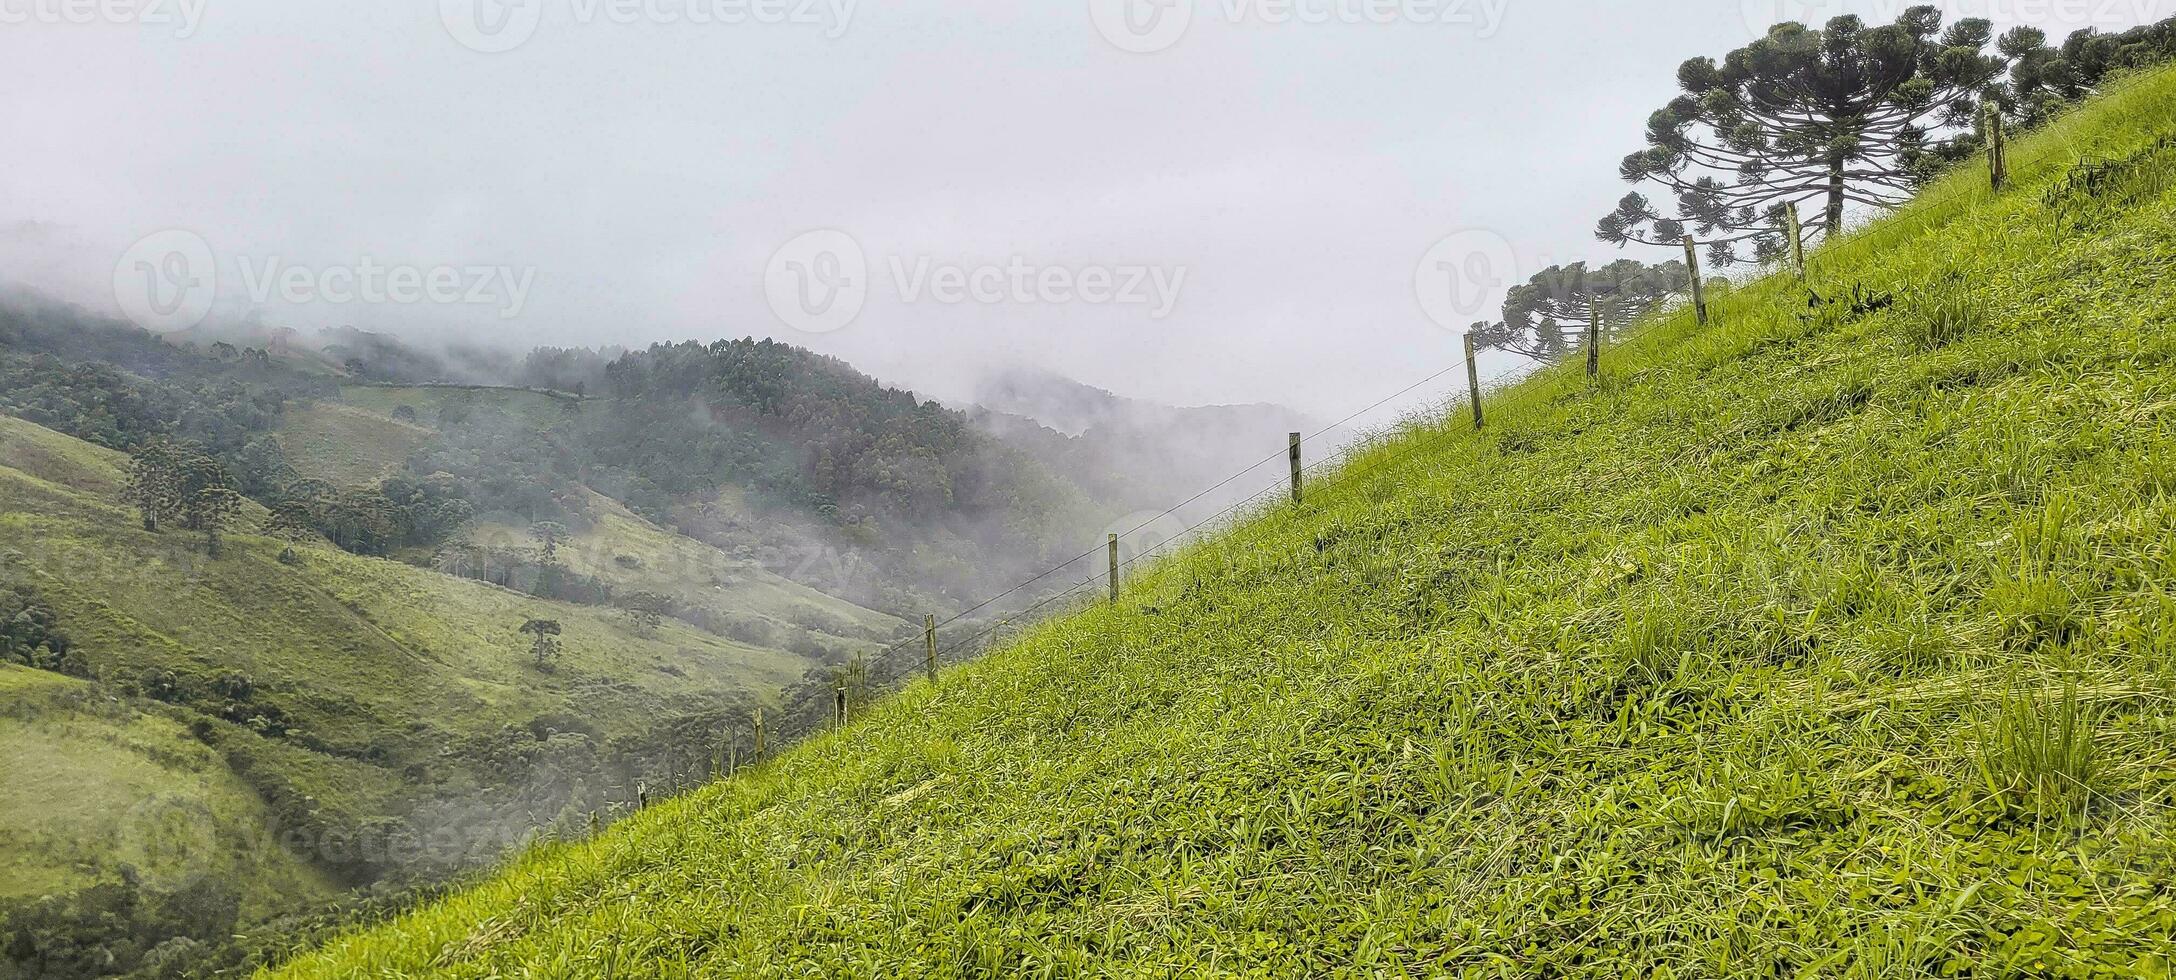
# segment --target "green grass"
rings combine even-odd
[[[492,878],[396,923],[351,934],[279,973],[291,977],[1093,976],[2004,977],[2167,976],[2176,940],[2176,336],[2176,206],[2166,186],[2098,216],[2089,235],[2056,223],[2044,194],[2081,157],[2121,158],[2176,130],[2176,72],[2132,82],[2015,148],[2013,190],[1995,197],[1977,172],[1941,181],[1904,212],[1821,250],[1813,275],[1826,294],[1859,285],[1901,297],[1879,312],[1809,311],[1795,283],[1766,279],[1718,297],[1712,329],[1673,315],[1607,354],[1602,383],[1553,369],[1495,397],[1485,432],[1457,419],[1407,428],[1310,489],[1305,506],[1267,511],[1134,579],[1119,605],[1065,616],[746,775],[701,789],[586,840],[538,847]]]
[[[0,795],[0,897],[25,897],[73,891],[126,862],[153,888],[172,891],[199,874],[255,883],[245,913],[253,916],[326,899],[337,891],[333,883],[287,850],[257,846],[271,837],[273,822],[258,796],[213,751],[187,736],[184,724],[161,713],[122,703],[78,680],[10,665],[0,665],[0,770],[7,774],[7,792]]]
[[[343,385],[339,398],[342,405],[390,418],[395,409],[404,406],[416,412],[419,423],[426,426],[435,424],[442,409],[449,404],[497,408],[538,427],[546,427],[563,419],[569,412],[570,404],[541,393],[514,389],[489,389],[425,386]]]
[[[394,473],[410,456],[432,438],[434,431],[421,425],[403,422],[370,410],[339,403],[319,402],[290,407],[281,420],[278,437],[290,464],[305,477],[320,479],[342,486],[373,486]]]
[[[604,580],[618,592],[641,590],[672,596],[683,607],[708,612],[711,622],[731,624],[732,631],[783,638],[806,630],[840,652],[871,652],[909,627],[902,620],[878,613],[776,575],[753,560],[732,557],[714,546],[654,525],[609,498],[590,492],[583,501],[594,523],[559,546],[559,558],[570,570]],[[534,549],[542,544],[525,528],[485,523],[470,530],[464,538],[490,547]]]

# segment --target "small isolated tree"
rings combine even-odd
[[[540,543],[540,552],[542,564],[553,565],[557,563],[557,550],[560,544],[571,536],[571,531],[563,524],[551,521],[533,523],[530,532]]]
[[[1503,321],[1475,324],[1472,329],[1478,345],[1511,351],[1544,362],[1554,362],[1578,352],[1593,313],[1600,312],[1604,329],[1613,337],[1636,319],[1674,294],[1690,290],[1689,269],[1679,260],[1650,265],[1626,258],[1592,270],[1583,263],[1549,267],[1510,291],[1503,307]]]
[[[670,597],[659,593],[647,591],[634,591],[618,597],[617,604],[631,625],[640,632],[649,633],[656,631],[662,624],[663,618],[673,612],[676,602]]]
[[[525,621],[519,629],[521,633],[532,637],[532,653],[539,669],[549,669],[559,653],[560,644],[558,639],[562,632],[561,624],[555,620],[531,618]]]
[[[1646,149],[1625,157],[1619,172],[1628,183],[1657,185],[1675,198],[1675,213],[1666,213],[1642,193],[1629,194],[1597,227],[1598,238],[1619,245],[1629,242],[1678,247],[1688,231],[1710,242],[1712,261],[1723,267],[1739,261],[1733,244],[1751,240],[1760,259],[1777,257],[1784,247],[1773,219],[1778,209],[1798,202],[1821,201],[1821,231],[1838,233],[1849,205],[1895,207],[1926,175],[1919,163],[1938,133],[1973,127],[1980,99],[2006,67],[2006,53],[1987,53],[1992,27],[1985,19],[1962,19],[1944,31],[1939,7],[1924,5],[1910,7],[1891,25],[1869,28],[1857,16],[1836,16],[1822,30],[1795,23],[1777,24],[1765,37],[1717,62],[1704,57],[1686,61],[1677,72],[1682,94],[1649,118]]]
[[[221,555],[221,533],[231,525],[242,509],[243,497],[233,489],[223,486],[209,486],[192,495],[185,508],[184,525],[205,532],[207,553],[215,558]]]

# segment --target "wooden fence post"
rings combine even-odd
[[[765,755],[765,742],[762,710],[758,708],[754,713],[753,720],[753,748],[754,762],[759,765],[763,762]]]
[[[2005,188],[2007,181],[2006,135],[2000,106],[1991,102],[1986,105],[1985,115],[1986,121],[1991,184],[1994,191],[1999,192]]]
[[[1786,207],[1785,214],[1788,254],[1793,264],[1798,278],[1803,281],[1807,277],[1807,272],[1803,242],[1803,231],[1797,203],[1793,202]]]
[[[1119,599],[1119,536],[1116,532],[1108,535],[1109,589],[1109,602],[1115,606]]]
[[[1704,293],[1704,285],[1702,281],[1696,243],[1692,237],[1688,235],[1683,239],[1689,276],[1692,299],[1698,325],[1704,327],[1708,325],[1709,315]]]
[[[1292,431],[1289,435],[1289,455],[1292,502],[1296,505],[1302,504],[1302,433]]]
[[[1483,429],[1483,414],[1481,394],[1479,384],[1476,352],[1472,335],[1469,331],[1463,338],[1464,352],[1469,384],[1469,390],[1474,421],[1477,430]]]
[[[937,683],[938,675],[938,668],[936,644],[936,624],[933,613],[925,616],[925,645],[926,667],[928,678],[933,685]]]
[[[835,688],[835,727],[843,727],[848,721],[847,709],[847,695],[846,688],[842,685]]]
[[[1600,306],[1594,303],[1590,296],[1590,317],[1587,336],[1587,374],[1590,379],[1598,377],[1599,369],[1599,349],[1602,317]]]

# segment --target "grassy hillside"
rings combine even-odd
[[[909,628],[906,623],[770,573],[752,559],[736,558],[713,546],[660,527],[632,513],[611,499],[590,491],[583,496],[593,522],[559,546],[560,558],[570,570],[606,582],[619,594],[642,590],[670,596],[690,620],[711,624],[715,630],[765,646],[791,648],[815,642],[841,659],[855,652],[870,652]],[[486,547],[534,549],[539,543],[527,528],[481,522],[464,539]]]
[[[2043,197],[2078,158],[2125,158],[2176,131],[2176,73],[2123,88],[2016,148],[2017,187],[1995,198],[1975,173],[1941,182],[1904,213],[1817,255],[1816,289],[1893,293],[1893,304],[1810,306],[1795,284],[1764,280],[1720,300],[1712,329],[1672,317],[1607,355],[1602,383],[1552,370],[1493,399],[1485,432],[1458,418],[1405,431],[1313,488],[1304,507],[1269,512],[1138,577],[1120,604],[1061,619],[762,768],[644,813],[593,840],[540,848],[474,889],[294,963],[282,976],[1000,976],[1221,975],[1722,976],[2165,976],[2176,944],[2176,625],[2176,290],[2169,151],[2118,181],[2088,224],[2059,223]]]
[[[332,402],[319,402],[293,407],[282,418],[278,438],[289,461],[301,475],[347,486],[370,486],[393,474],[413,452],[429,441],[433,432],[422,425],[404,422],[370,410]]]
[[[184,725],[172,717],[102,695],[87,682],[11,665],[0,665],[0,766],[8,775],[8,793],[0,796],[0,898],[63,893],[88,885],[120,862],[137,869],[154,889],[175,890],[199,876],[263,883],[251,892],[245,914],[263,914],[277,904],[327,899],[337,888],[319,871],[284,849],[256,847],[275,824],[261,798],[210,749],[189,737]]]
[[[349,834],[393,818],[427,822],[418,832],[455,826],[481,855],[561,816],[553,809],[515,813],[538,780],[621,777],[628,797],[646,771],[640,753],[689,719],[739,717],[800,678],[815,662],[799,654],[737,642],[672,621],[650,628],[607,608],[556,603],[394,562],[308,545],[281,561],[283,542],[238,532],[219,559],[207,557],[198,534],[143,532],[133,513],[114,503],[123,457],[19,420],[0,417],[0,581],[35,587],[103,687],[64,712],[46,688],[22,680],[0,688],[0,717],[9,718],[11,759],[39,764],[23,776],[117,819],[111,800],[200,799],[220,833],[246,836],[265,821],[248,806],[277,808],[276,829]],[[40,820],[4,820],[11,837],[0,894],[36,894],[99,878],[134,860],[126,849],[105,847],[111,829],[19,795],[11,763],[9,805],[46,807]],[[243,885],[248,904],[302,904],[325,893],[321,887],[286,887],[319,864],[353,870],[356,862],[309,841],[214,869]],[[550,670],[538,668],[518,627],[531,618],[561,623],[561,652]],[[129,695],[171,702],[171,716],[142,713],[153,705]],[[265,513],[253,504],[242,524],[254,528]],[[692,753],[679,760],[683,769],[705,764]],[[538,802],[567,795],[537,790]]]
[[[448,406],[463,407],[487,406],[501,409],[538,427],[548,426],[566,416],[572,404],[541,393],[508,388],[488,388],[440,386],[346,385],[340,391],[341,404],[387,417],[403,405],[414,412],[423,424],[432,424]]]

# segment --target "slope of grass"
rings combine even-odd
[[[1670,317],[1608,354],[1601,383],[1552,369],[1494,399],[1485,432],[1457,419],[1403,430],[1310,490],[1305,506],[1270,511],[1137,577],[1118,605],[1064,617],[757,770],[657,807],[591,840],[537,848],[488,881],[390,926],[358,932],[286,968],[287,977],[1096,976],[2166,976],[2176,946],[2176,407],[2176,200],[2164,190],[2083,230],[2058,227],[2042,195],[2079,156],[2124,156],[2176,129],[2176,73],[2131,82],[2016,148],[2017,187],[1996,198],[1975,172],[1940,182],[1904,213],[1819,253],[1815,287],[1894,294],[1884,309],[1810,308],[1796,284],[1768,279],[1720,299],[1714,328]]]
[[[594,522],[558,546],[559,559],[575,572],[603,580],[617,592],[647,591],[669,596],[701,622],[714,623],[719,630],[767,646],[782,646],[805,632],[842,654],[869,651],[908,628],[904,622],[778,576],[751,559],[736,558],[711,545],[654,525],[603,494],[587,493],[584,503]],[[536,548],[542,544],[525,528],[484,522],[465,534],[467,540],[493,548]]]
[[[38,425],[10,416],[0,415],[0,460],[9,468],[44,482],[115,500],[126,478],[126,458],[119,453],[71,438]]]
[[[393,473],[432,436],[432,430],[366,409],[339,403],[315,402],[291,407],[282,417],[278,437],[289,462],[303,475],[344,486],[372,486]]]
[[[571,404],[537,392],[506,388],[495,389],[441,386],[343,385],[339,396],[340,404],[390,418],[395,409],[405,406],[416,413],[419,423],[433,425],[447,406],[494,407],[538,427],[546,427],[562,419],[573,408]]]
[[[259,883],[244,914],[262,914],[280,906],[328,898],[336,889],[323,875],[286,850],[261,846],[275,824],[260,799],[214,752],[189,737],[180,721],[100,695],[85,682],[11,665],[0,665],[0,771],[6,771],[8,792],[0,795],[0,898],[66,893],[125,862],[152,887],[168,891],[188,886],[195,875]]]

